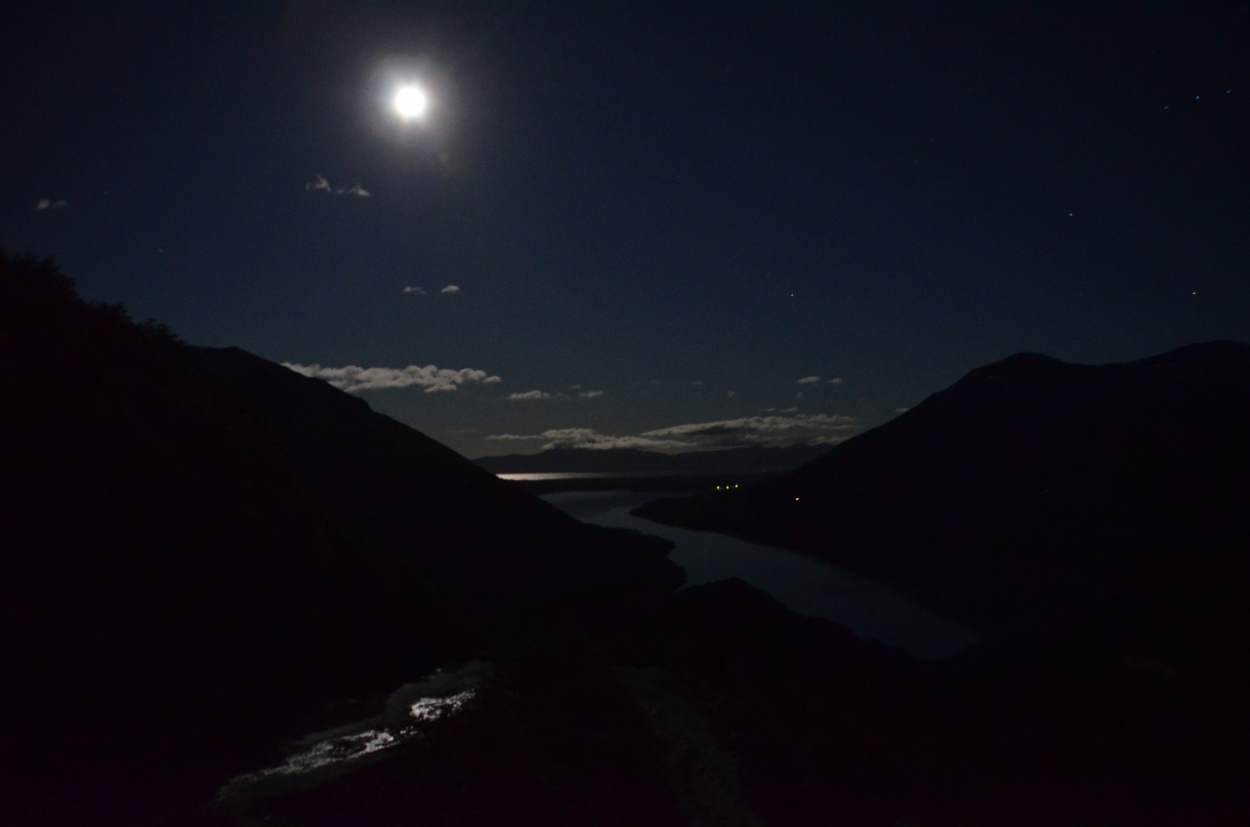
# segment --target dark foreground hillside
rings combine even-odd
[[[1128,364],[1074,366],[1036,354],[1021,354],[979,369],[887,424],[850,440],[789,474],[739,491],[652,502],[635,512],[658,522],[724,532],[806,552],[898,584],[939,611],[963,618],[988,632],[987,643],[939,667],[950,681],[942,710],[964,748],[967,773],[1001,778],[1003,807],[1019,796],[1048,796],[1057,813],[1078,811],[1112,789],[1127,793],[1117,805],[1125,818],[1168,821],[1192,809],[1250,816],[1250,799],[1239,791],[1250,768],[1250,717],[1243,700],[1250,691],[1250,656],[1243,643],[1250,612],[1250,344],[1213,341]]]
[[[4,783],[36,798],[65,792],[108,810],[193,785],[251,761],[322,703],[388,689],[450,660],[568,627],[605,639],[648,613],[682,583],[682,572],[665,559],[666,546],[625,532],[591,529],[492,477],[435,442],[369,409],[363,401],[240,351],[192,349],[157,324],[133,325],[120,308],[85,305],[50,263],[4,258],[0,275],[0,529],[3,533],[0,644],[4,665],[0,720],[6,758]]]
[[[936,664],[920,664],[823,621],[800,617],[738,580],[678,591],[682,578],[660,542],[583,525],[336,389],[239,351],[190,348],[157,324],[134,325],[119,308],[86,305],[50,263],[0,255],[0,824],[338,827],[341,825],[855,825],[1245,824],[1249,728],[1233,491],[1199,504],[1209,522],[1180,562],[1174,545],[1150,546],[1141,575],[1125,576],[1127,552],[1090,558],[1102,546],[1060,528],[1098,529],[1097,514],[1120,514],[1135,502],[1123,493],[1107,498],[1105,474],[1039,464],[1065,505],[1058,513],[1087,515],[1085,524],[1034,518],[1030,561],[1068,538],[1063,566],[1040,566],[1044,588],[1009,589],[1024,563],[981,565],[993,545],[969,544],[959,566],[937,567],[932,549],[962,549],[986,507],[940,522],[959,499],[925,500],[922,483],[942,479],[963,497],[990,497],[1003,509],[1022,499],[994,458],[1012,446],[1015,424],[1053,395],[1052,364],[1008,387],[1041,396],[1015,405],[984,375],[991,410],[955,449],[929,448],[903,418],[798,471],[803,501],[818,500],[827,462],[868,471],[885,456],[895,464],[878,470],[880,484],[909,479],[914,500],[859,500],[861,537],[926,538],[945,546],[876,546],[850,560],[920,589],[941,606],[970,595],[968,616],[990,619],[997,631],[978,649]],[[850,510],[759,522],[791,544],[839,529]],[[1237,418],[1202,431],[1229,450],[1200,466],[1209,477],[1240,468]],[[1192,387],[1157,392],[1180,417],[1199,411]],[[1212,410],[1238,410],[1244,386],[1228,382]],[[733,501],[744,515],[769,514],[752,496]],[[1106,435],[1073,432],[1077,445],[1116,443]],[[1136,464],[1120,477],[1139,486],[1152,465]],[[993,450],[968,453],[980,433],[996,434]],[[1160,510],[1151,534],[1175,544]],[[1015,613],[993,599],[999,589],[1021,605]],[[968,418],[951,407],[951,440]],[[1165,453],[1170,474],[1186,451]]]

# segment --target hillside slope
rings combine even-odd
[[[680,585],[682,572],[665,559],[666,548],[638,535],[586,527],[344,393],[238,350],[201,350],[185,345],[159,324],[134,325],[120,307],[92,306],[77,299],[72,283],[46,261],[0,256],[0,477],[3,554],[0,558],[0,653],[6,665],[0,704],[7,767],[19,767],[0,792],[69,789],[80,800],[112,801],[120,814],[140,800],[221,781],[215,773],[245,765],[325,702],[391,688],[449,659],[471,656],[486,647],[508,647],[553,628],[610,640]]]

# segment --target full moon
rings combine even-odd
[[[415,85],[407,85],[399,88],[394,95],[392,102],[393,108],[398,115],[405,120],[413,120],[421,117],[427,108],[427,97],[424,91]]]

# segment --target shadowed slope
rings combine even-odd
[[[662,583],[671,590],[681,583],[677,569],[661,559],[663,548],[630,533],[603,530],[578,523],[556,508],[494,477],[435,441],[383,415],[372,412],[362,400],[237,349],[201,349],[201,358],[228,386],[245,397],[284,464],[326,497],[373,541],[400,551],[394,559],[415,577],[432,577],[457,591],[457,603],[473,607],[462,622],[476,625],[475,612],[499,615],[488,626],[528,604],[530,611],[556,598],[598,605],[619,593],[637,597]]]
[[[1227,576],[1245,585],[1245,548],[1250,546],[1250,425],[1250,345],[1215,341],[1132,363],[1097,366],[1070,365],[1036,354],[1021,354],[979,369],[889,423],[850,440],[777,481],[737,493],[652,504],[639,512],[650,519],[738,534],[823,556],[913,587],[946,610],[988,624],[1070,612],[1114,613],[1120,603],[1137,612],[1148,598],[1189,600],[1196,611],[1203,602],[1184,595],[1194,589],[1223,591]]]
[[[85,305],[51,263],[3,256],[0,265],[0,507],[4,554],[0,558],[0,652],[6,664],[0,703],[7,767],[21,767],[2,794],[64,788],[115,816],[189,786],[207,790],[319,705],[333,699],[389,688],[442,662],[554,628],[598,637],[615,633],[681,583],[681,572],[664,559],[664,549],[630,534],[591,529],[498,481],[448,450],[329,386],[236,350],[206,352],[186,346],[158,324],[135,325],[120,308]]]
[[[1250,688],[1250,662],[1242,638],[1250,623],[1250,510],[1250,345],[1215,341],[1127,364],[1081,367],[1023,353],[978,370],[882,427],[858,436],[779,480],[736,492],[651,503],[635,513],[661,522],[732,533],[805,551],[904,585],[938,610],[969,619],[989,632],[984,643],[934,667],[910,721],[891,735],[889,722],[871,731],[873,742],[892,744],[903,771],[887,786],[934,824],[1048,824],[1083,821],[1112,824],[1240,823],[1248,810],[1244,781],[1250,725],[1244,699]]]

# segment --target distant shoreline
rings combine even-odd
[[[663,493],[683,492],[696,493],[716,490],[717,485],[751,484],[777,477],[786,472],[753,472],[744,474],[714,473],[671,475],[650,475],[587,473],[549,474],[498,474],[498,478],[529,492],[540,495],[576,491],[598,491],[621,490],[642,493],[654,492]],[[540,479],[520,479],[516,477],[544,477]]]

